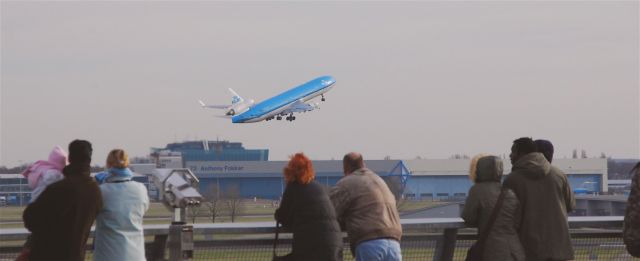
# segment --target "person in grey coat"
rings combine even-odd
[[[463,209],[462,216],[467,226],[474,227],[478,227],[478,235],[487,233],[487,226],[492,213],[502,189],[501,183],[501,179],[503,172],[503,167],[502,160],[495,156],[478,155],[472,159],[470,170],[470,178],[475,184],[471,187]],[[517,230],[518,222],[520,217],[519,212],[519,202],[512,190],[506,189],[503,202],[492,227],[487,237],[483,254],[483,260],[497,260],[512,261],[525,260],[524,250],[518,237]]]
[[[515,140],[511,150],[512,171],[505,180],[503,186],[514,191],[520,202],[522,211],[521,222],[518,233],[524,247],[527,261],[537,261],[574,260],[574,252],[569,232],[568,219],[568,212],[575,210],[575,199],[566,175],[559,169],[551,165],[542,153],[538,152],[538,148],[531,138],[520,138]]]
[[[640,163],[639,161],[631,171],[633,173],[631,189],[628,199],[625,212],[623,234],[623,241],[629,254],[635,257],[640,257]]]

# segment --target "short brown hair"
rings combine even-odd
[[[311,160],[302,153],[295,153],[291,158],[287,166],[283,170],[286,183],[291,183],[296,181],[302,184],[307,184],[311,182],[315,177],[315,172]]]
[[[129,165],[129,161],[127,153],[124,150],[120,149],[114,149],[109,153],[107,158],[106,163],[107,168],[127,168]]]

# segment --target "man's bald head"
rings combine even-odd
[[[346,175],[350,174],[356,170],[360,169],[365,167],[362,155],[359,153],[355,152],[351,152],[347,154],[346,154],[343,159],[343,164],[344,174]]]

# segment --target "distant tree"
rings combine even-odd
[[[209,187],[208,194],[206,197],[206,202],[203,204],[208,208],[209,212],[209,217],[212,223],[215,223],[216,218],[220,215],[222,203],[222,196],[219,188],[217,184],[214,184]]]
[[[581,158],[586,159],[584,158],[588,158],[586,151],[587,150],[582,149],[584,150],[581,150]]]
[[[101,172],[105,170],[105,167],[102,167],[98,165],[93,165],[95,166],[91,166],[91,170],[89,170],[93,173],[97,172]]]
[[[241,214],[242,210],[242,201],[240,193],[240,191],[237,185],[231,185],[227,190],[225,194],[225,204],[232,223],[235,222],[236,217]]]
[[[607,161],[608,175],[609,179],[631,179],[632,177],[631,169],[634,167],[637,162],[638,161],[621,161],[612,159],[608,159]]]
[[[606,154],[603,152],[602,152],[600,156],[600,158],[607,158]]]
[[[456,153],[458,154],[455,154],[449,157],[451,159],[470,159],[470,157],[466,154],[462,153],[464,154]]]
[[[23,172],[31,165],[31,163],[28,163],[24,164],[19,165],[21,166],[13,167],[9,168],[4,166],[0,166],[0,174],[19,174]]]
[[[387,156],[384,157],[384,160],[391,160],[391,157],[387,155]]]
[[[574,149],[572,153],[572,157],[573,159],[577,159],[578,158],[577,153],[577,149]]]
[[[187,213],[189,219],[190,217],[192,221],[192,225],[196,223],[196,219],[199,214],[201,209],[201,205],[192,205],[187,208]]]

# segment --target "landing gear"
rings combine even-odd
[[[323,94],[321,96],[321,101],[325,101],[326,100]]]
[[[291,115],[287,116],[286,119],[286,120],[290,121],[294,121],[296,119],[295,115],[294,117],[292,113]]]
[[[277,116],[276,119],[278,120],[282,120],[282,117],[281,116]]]

